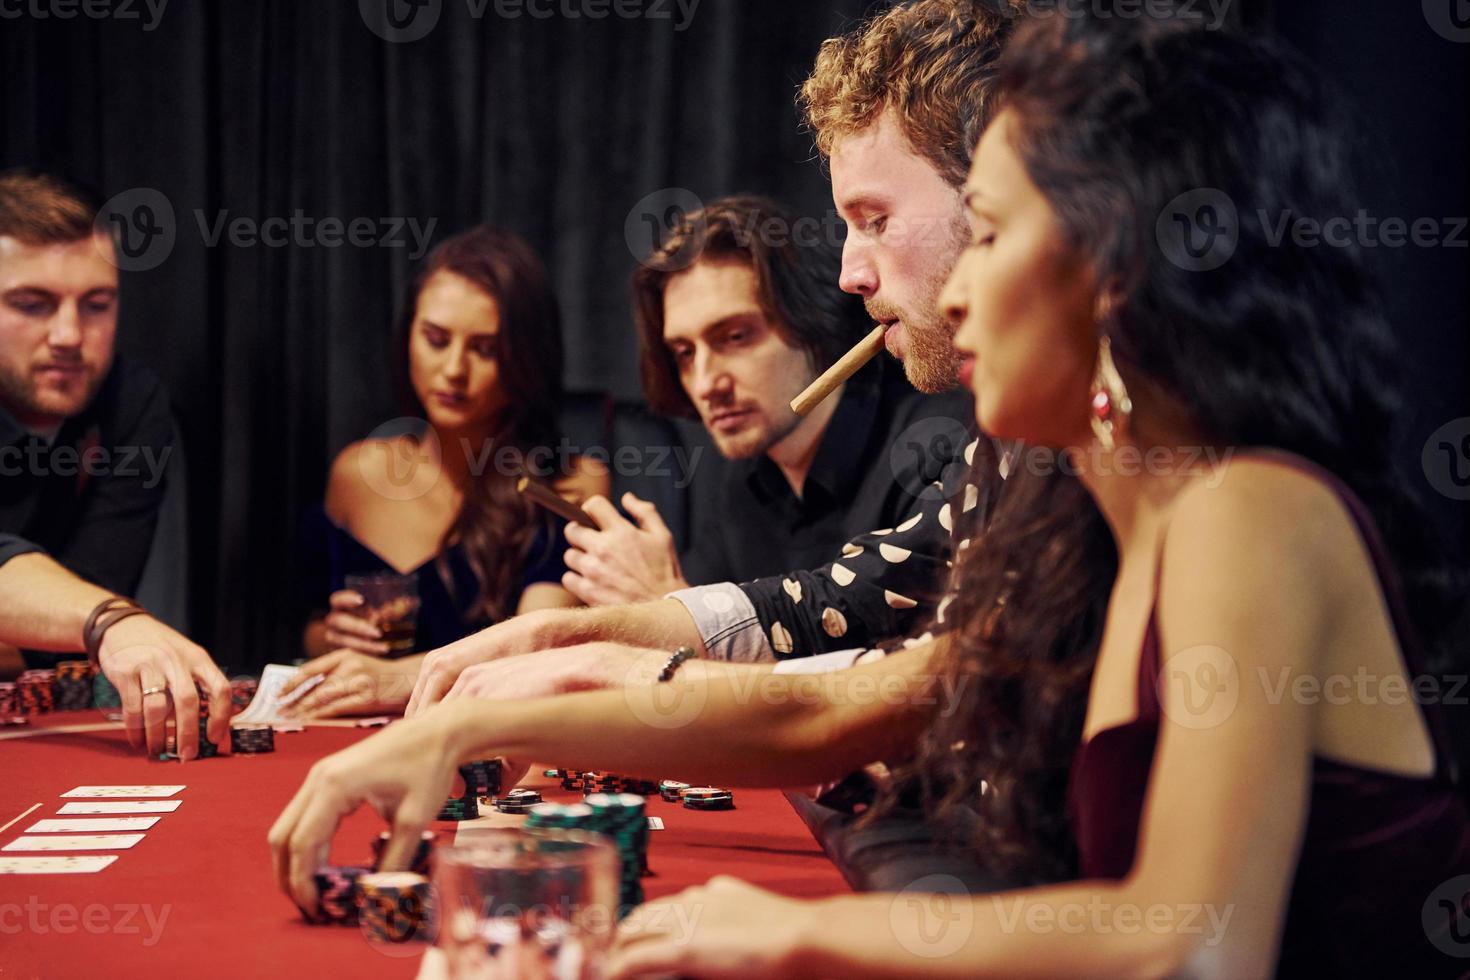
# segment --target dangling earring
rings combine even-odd
[[[1100,337],[1097,368],[1091,388],[1090,420],[1095,435],[1100,445],[1107,451],[1114,451],[1116,444],[1116,434],[1122,425],[1126,423],[1133,409],[1130,396],[1113,359],[1110,338],[1106,333]]]

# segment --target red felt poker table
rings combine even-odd
[[[94,874],[0,875],[0,979],[72,977],[324,977],[339,976],[414,977],[423,946],[373,946],[355,927],[308,925],[275,886],[266,841],[268,828],[301,784],[312,762],[371,734],[350,725],[313,726],[301,733],[277,733],[274,754],[198,760],[187,764],[152,761],[129,747],[123,730],[96,710],[36,717],[28,728],[0,728],[0,849],[41,818],[56,817],[64,793],[80,785],[182,784],[179,809],[162,816],[137,845],[118,854],[111,866]],[[666,829],[651,834],[645,893],[651,898],[666,896],[725,872],[785,895],[813,897],[843,893],[848,888],[780,791],[739,791],[733,812],[696,812],[653,798],[648,813],[663,819]],[[345,820],[333,844],[333,863],[371,864],[371,843],[385,825],[366,807]],[[548,801],[580,798],[540,777],[539,768],[525,784],[539,787]],[[451,840],[456,826],[439,823],[440,840]],[[520,818],[497,816],[496,821],[516,823]]]

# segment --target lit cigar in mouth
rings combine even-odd
[[[885,326],[880,324],[835,363],[789,404],[796,414],[804,416],[860,370],[863,366],[884,349]]]
[[[595,530],[599,528],[596,522],[582,509],[564,499],[549,489],[533,481],[528,477],[521,477],[517,484],[517,490],[542,507],[573,523],[578,523]]]

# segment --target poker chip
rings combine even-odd
[[[275,751],[274,730],[270,724],[233,724],[230,729],[232,753],[239,755],[247,755],[271,753]]]
[[[659,794],[664,801],[675,803],[680,802],[680,791],[690,788],[690,784],[673,780],[664,780],[659,783]]]
[[[94,707],[104,710],[121,708],[120,694],[104,674],[99,671],[93,677],[92,681],[93,689],[92,700]]]
[[[91,708],[93,701],[93,684],[91,663],[84,659],[63,661],[57,664],[53,686],[55,706],[56,711],[76,711]]]
[[[16,684],[12,682],[0,682],[0,717],[7,717],[17,714],[17,701]]]
[[[53,670],[27,670],[20,675],[15,682],[15,711],[22,716],[32,716],[51,712],[55,705],[55,697],[54,684],[57,673]]]
[[[538,794],[535,798],[510,796],[497,798],[494,803],[495,808],[499,813],[514,814],[523,814],[531,812],[535,807],[543,804]]]
[[[429,881],[423,874],[408,872],[367,873],[358,878],[356,884],[357,915],[360,927],[370,941],[389,944],[430,941],[432,937],[432,895]]]
[[[499,793],[502,774],[502,767],[499,759],[468,762],[458,767],[458,772],[465,785],[465,796],[492,797]]]
[[[365,875],[372,873],[370,869],[359,867],[324,867],[315,872],[314,879],[319,895],[319,921],[336,924],[354,924],[357,920],[358,881]]]
[[[256,695],[258,687],[258,681],[255,677],[241,676],[230,680],[232,714],[236,714],[246,709]]]
[[[210,717],[210,704],[207,691],[200,685],[196,684],[196,692],[198,699],[198,759],[218,757],[218,746],[208,738],[208,724]]]
[[[424,831],[410,861],[410,873],[426,876],[430,873],[432,852],[436,839],[435,833],[431,831]],[[390,831],[382,831],[373,842],[372,847],[374,858],[374,871],[380,870],[384,852],[391,837]]]
[[[479,801],[477,796],[469,795],[461,797],[451,797],[446,800],[436,817],[437,820],[459,822],[477,819],[479,815]]]
[[[713,787],[697,787],[680,789],[680,797],[685,808],[695,810],[727,810],[734,809],[733,795],[730,791]]]
[[[620,916],[624,916],[644,900],[641,878],[647,873],[647,853],[649,834],[644,798],[633,794],[592,794],[582,804],[564,805],[544,802],[531,808],[526,824],[527,828],[540,828],[578,830],[602,834],[611,839],[617,849],[620,859]]]

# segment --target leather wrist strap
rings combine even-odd
[[[138,615],[144,615],[148,613],[132,599],[118,596],[112,596],[98,604],[91,612],[85,622],[83,630],[83,645],[93,669],[100,669],[99,659],[100,647],[104,635],[112,626],[126,618]]]
[[[685,646],[677,649],[672,655],[661,671],[658,677],[658,682],[663,683],[671,680],[681,665],[686,661],[696,657],[696,653],[692,648]]]

